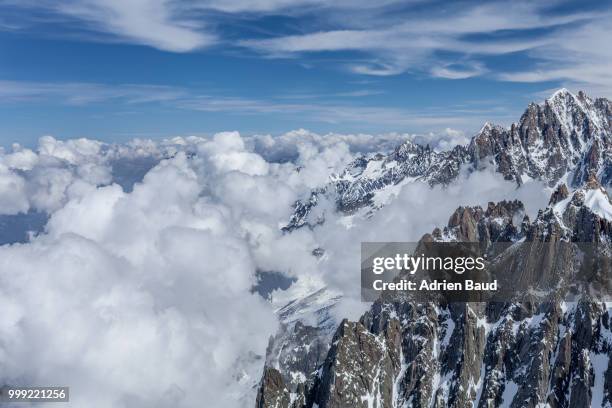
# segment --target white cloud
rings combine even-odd
[[[9,215],[27,211],[29,208],[29,204],[25,187],[26,184],[24,179],[10,170],[5,166],[0,163],[0,215],[6,214]]]
[[[1,326],[3,381],[71,385],[71,405],[97,407],[200,406],[203,398],[212,406],[243,406],[244,401],[235,401],[236,379],[232,376],[242,374],[236,366],[238,356],[249,357],[249,352],[261,353],[265,349],[268,333],[275,329],[272,313],[262,300],[248,293],[248,274],[252,269],[246,250],[240,242],[199,230],[187,229],[167,229],[156,234],[158,254],[145,265],[132,265],[109,253],[101,245],[74,235],[65,235],[56,240],[39,240],[26,246],[1,248],[0,270],[5,271],[18,269],[23,279],[14,279],[3,272],[1,302],[9,313]]]
[[[433,67],[431,70],[431,74],[436,77],[451,79],[463,79],[481,75],[488,71],[482,64],[478,63],[469,63],[467,64],[445,64],[447,65]]]
[[[277,14],[296,15],[314,9],[324,10],[331,7],[327,2],[320,0],[259,0],[255,1],[233,0],[229,1],[205,0],[190,2],[182,2],[175,0],[69,0],[53,1],[49,0],[33,1],[1,0],[0,5],[26,9],[36,13],[36,18],[22,17],[24,21],[0,22],[0,28],[13,31],[24,31],[41,22],[56,23],[58,20],[70,25],[72,32],[87,40],[123,42],[153,47],[164,51],[177,52],[190,52],[214,45],[222,41],[215,29],[219,21],[206,15],[220,12],[239,17],[245,13],[260,15]],[[381,7],[394,1],[381,2],[374,6],[370,3],[362,1],[348,2],[337,2],[331,9],[356,10]]]
[[[540,184],[532,183],[517,190],[514,184],[502,180],[500,175],[485,171],[463,176],[445,190],[420,183],[406,185],[395,200],[370,219],[354,220],[352,229],[346,229],[332,203],[322,200],[318,206],[326,211],[326,224],[313,230],[304,228],[287,235],[279,231],[291,215],[291,204],[325,182],[331,172],[338,172],[359,152],[375,151],[379,139],[383,150],[414,135],[319,135],[302,130],[273,138],[266,136],[242,137],[234,132],[219,133],[212,138],[180,137],[158,143],[141,140],[117,147],[88,140],[59,141],[46,136],[35,153],[15,145],[15,152],[0,154],[0,191],[4,185],[21,194],[3,195],[12,201],[0,203],[3,213],[22,211],[29,206],[51,211],[46,229],[28,243],[0,246],[0,306],[5,313],[0,326],[0,382],[70,385],[73,406],[110,407],[197,407],[204,401],[210,406],[241,407],[254,404],[254,386],[260,375],[268,337],[277,327],[272,305],[250,292],[257,269],[279,271],[298,278],[298,283],[285,294],[275,293],[275,303],[324,283],[346,297],[336,310],[337,315],[354,318],[368,305],[359,302],[359,242],[370,240],[417,240],[424,233],[444,224],[457,206],[517,197],[526,201],[530,212],[543,205],[549,194]],[[137,160],[142,155],[151,155],[160,161],[129,193],[96,172],[78,169],[109,168],[116,158]],[[448,128],[442,135],[428,135],[439,147],[465,138],[464,134]],[[319,260],[310,253],[317,247],[325,248],[326,256]],[[259,152],[268,152],[268,161]]]
[[[20,7],[46,12],[52,15],[47,18],[52,21],[54,16],[61,16],[69,19],[69,23],[75,28],[100,34],[99,40],[118,41],[150,46],[166,51],[177,52],[185,52],[208,46],[217,42],[216,36],[208,30],[203,22],[190,19],[178,14],[174,2],[167,0],[138,0],[132,1],[110,0],[92,0],[32,1],[14,2],[9,0],[2,3],[15,7]],[[37,22],[44,18],[40,14]]]
[[[408,72],[449,79],[462,79],[481,76],[504,80],[527,82],[562,81],[569,87],[580,86],[609,96],[612,82],[606,69],[610,59],[606,40],[610,35],[610,7],[564,9],[562,1],[544,2],[458,2],[440,6],[423,7],[418,1],[408,3],[391,0],[382,2],[344,1],[331,3],[318,0],[286,0],[228,1],[206,0],[185,3],[172,0],[105,1],[101,0],[25,1],[1,0],[0,5],[31,11],[33,16],[4,27],[9,30],[26,30],[45,21],[61,21],[71,28],[69,33],[90,40],[123,41],[175,52],[189,52],[218,43],[246,48],[269,57],[297,57],[305,53],[349,51],[358,52],[353,56],[343,56],[344,67],[352,73],[379,76],[397,75]],[[215,112],[229,109],[276,112],[286,109],[304,111],[304,107],[235,98],[214,98],[201,96],[183,102],[184,107]],[[140,89],[132,85],[123,91],[93,88],[76,97],[72,91],[71,102],[75,104],[88,103],[96,98],[115,99],[148,100],[176,100],[179,96],[171,89]],[[267,27],[265,38],[249,38],[250,33],[226,36],[227,28],[245,20],[256,22],[269,15],[290,17],[298,22],[293,32]],[[65,85],[40,87],[32,83],[29,92],[11,96],[11,85],[5,82],[0,88],[0,95],[16,98],[35,98],[40,92],[66,95]],[[520,53],[527,68],[505,72],[504,68],[489,66],[487,57]],[[82,91],[86,84],[76,84]]]
[[[23,148],[16,143],[10,153],[0,153],[0,168],[4,169],[5,185],[12,185],[15,190],[14,198],[5,202],[0,207],[0,214],[12,214],[18,212],[26,212],[31,209],[39,211],[52,212],[62,207],[72,195],[76,194],[88,186],[102,185],[110,183],[112,177],[109,159],[102,152],[102,143],[86,139],[76,139],[65,142],[59,141],[50,136],[40,138],[37,152]],[[14,199],[20,205],[9,205]],[[17,192],[25,190],[25,198]]]
[[[274,57],[291,57],[301,53],[347,51],[360,51],[369,54],[369,61],[349,63],[348,68],[355,73],[379,76],[395,75],[408,71],[420,71],[436,77],[451,79],[461,79],[488,74],[489,70],[483,57],[535,50],[545,47],[552,49],[563,41],[558,34],[561,27],[570,35],[580,33],[584,28],[606,23],[609,18],[609,12],[600,13],[579,11],[562,14],[553,11],[555,3],[548,4],[518,1],[511,4],[505,2],[471,3],[460,3],[414,11],[399,18],[394,14],[372,13],[370,18],[357,19],[355,24],[341,13],[334,14],[335,29],[258,39],[240,41],[242,45]],[[605,51],[589,45],[600,57]],[[514,31],[513,36],[499,35],[509,31]],[[563,57],[568,62],[572,57],[568,55]],[[472,60],[466,65],[465,59]],[[361,56],[354,59],[362,60]]]
[[[355,262],[360,258],[360,242],[417,242],[425,233],[429,233],[436,227],[445,227],[451,215],[459,206],[474,205],[486,206],[488,202],[512,199],[519,199],[524,203],[528,214],[532,217],[536,214],[538,209],[546,207],[551,191],[543,184],[535,182],[524,185],[518,190],[514,182],[504,180],[502,176],[488,169],[474,173],[464,171],[456,181],[446,187],[439,186],[431,188],[425,183],[410,183],[403,186],[397,196],[370,219],[353,218],[350,230],[343,229],[339,214],[326,211],[326,223],[314,229],[315,240],[326,250],[326,261],[320,264],[322,278],[330,288],[343,292],[346,297],[356,300],[360,297],[359,269]]]
[[[22,102],[51,101],[74,106],[78,106],[101,102],[114,101],[122,101],[127,104],[133,104],[171,101],[176,100],[186,95],[186,91],[180,88],[155,85],[122,84],[118,86],[114,86],[98,83],[76,82],[41,82],[0,80],[0,94],[4,103],[11,102]]]
[[[206,0],[198,3],[196,7],[204,9],[210,9],[233,13],[247,12],[268,13],[277,13],[300,14],[300,11],[305,12],[313,8],[320,9],[331,8],[337,8],[343,10],[358,9],[367,9],[376,8],[399,2],[399,0],[384,0],[374,3],[361,0],[341,0],[337,1],[332,4],[324,0]]]
[[[175,158],[159,163],[129,195],[116,185],[83,188],[52,215],[45,234],[24,245],[0,247],[0,279],[2,286],[0,301],[11,314],[2,321],[0,351],[4,382],[59,383],[71,385],[71,404],[97,407],[200,406],[203,397],[212,406],[242,406],[246,402],[235,398],[248,391],[261,367],[261,360],[253,360],[253,356],[264,352],[269,334],[274,331],[275,321],[270,305],[248,291],[254,282],[255,267],[246,242],[223,203],[213,204],[200,195],[203,189],[193,164],[180,152]],[[252,375],[241,392],[235,376]]]
[[[212,143],[204,144],[201,149],[213,164],[213,168],[218,172],[223,173],[233,171],[239,171],[251,176],[260,175],[266,175],[269,170],[269,165],[262,157],[256,154],[246,151],[243,140],[238,132],[225,132],[214,135]]]
[[[111,146],[84,139],[61,142],[49,137],[42,138],[34,160],[15,157],[24,150],[15,145],[16,152],[0,154],[0,190],[6,185],[12,190],[11,202],[0,202],[3,212],[25,211],[28,205],[52,212],[45,231],[25,244],[0,246],[0,304],[5,312],[0,328],[0,379],[3,383],[30,384],[69,384],[72,406],[111,407],[200,407],[203,400],[210,406],[239,407],[254,404],[254,386],[260,377],[267,340],[277,327],[272,305],[249,291],[255,282],[255,268],[283,271],[298,276],[316,273],[316,258],[309,253],[317,245],[308,232],[283,236],[279,228],[288,218],[295,198],[315,183],[310,177],[319,177],[333,161],[349,159],[347,144],[339,141],[324,148],[300,147],[299,160],[309,171],[296,172],[294,164],[269,163],[247,148],[241,136],[232,132],[219,134],[212,138],[178,138],[155,145],[139,140],[127,146]],[[129,194],[115,184],[91,182],[91,174],[74,170],[92,165],[105,167],[119,155],[127,158],[170,151],[174,157],[160,161]],[[198,152],[189,159],[184,151]],[[1,164],[6,159],[13,167]]]
[[[12,146],[13,152],[10,154],[2,156],[2,161],[8,168],[22,170],[31,170],[36,164],[38,160],[38,156],[31,150],[26,148],[22,148],[19,144],[15,144]],[[2,155],[3,151],[0,151],[0,155]]]
[[[25,197],[14,194],[16,204],[0,206],[0,212],[7,213],[24,212],[30,210],[52,212],[63,207],[70,198],[79,197],[90,189],[116,181],[124,182],[124,175],[113,173],[124,170],[114,168],[115,163],[127,163],[127,170],[140,172],[140,164],[136,164],[140,158],[148,159],[142,166],[144,172],[162,158],[174,156],[180,151],[198,154],[208,171],[200,177],[209,179],[233,172],[249,175],[281,178],[295,189],[312,188],[324,183],[330,172],[340,172],[356,153],[389,151],[404,141],[409,139],[428,144],[437,149],[444,149],[459,143],[465,143],[465,133],[451,129],[445,129],[438,133],[418,134],[387,133],[383,134],[318,134],[301,129],[276,136],[266,135],[257,135],[242,137],[236,132],[225,132],[215,135],[212,140],[200,137],[179,137],[159,142],[136,139],[124,145],[111,145],[87,139],[57,140],[49,135],[40,138],[38,148],[34,151],[15,144],[9,152],[0,152],[0,165],[4,166],[7,183],[25,189]],[[290,165],[278,165],[285,162],[293,162],[303,168],[298,174]],[[123,186],[131,190],[131,184]]]
[[[113,85],[97,83],[59,83],[16,81],[0,81],[0,104],[44,102],[55,105],[86,106],[108,102],[125,107],[140,104],[157,104],[166,108],[214,113],[221,112],[234,115],[266,115],[276,118],[281,117],[287,119],[305,121],[323,124],[342,124],[353,127],[359,122],[361,128],[378,130],[382,127],[392,129],[407,128],[413,131],[438,131],[450,126],[457,128],[478,128],[486,119],[507,122],[507,116],[500,116],[500,112],[487,107],[471,112],[450,107],[443,111],[424,108],[406,108],[387,106],[385,104],[365,106],[354,102],[349,98],[338,102],[321,102],[317,100],[291,102],[286,97],[261,99],[240,98],[227,96],[213,96],[203,93],[196,89],[150,85],[137,85],[123,84]]]
[[[466,133],[460,130],[450,128],[446,128],[439,132],[419,135],[420,134],[414,135],[409,139],[419,144],[425,145],[429,144],[435,151],[448,151],[458,145],[462,145],[464,146],[468,145],[471,140]]]

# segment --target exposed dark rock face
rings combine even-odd
[[[370,204],[374,193],[388,186],[397,184],[407,179],[416,179],[427,182],[431,185],[445,184],[458,176],[461,165],[470,162],[467,148],[459,146],[449,152],[435,152],[428,146],[423,146],[409,142],[405,143],[399,146],[388,156],[377,155],[369,160],[362,158],[356,159],[334,183],[337,207],[342,211],[349,212]],[[366,172],[370,172],[376,177],[368,177]]]
[[[290,403],[290,395],[279,372],[275,368],[266,367],[257,396],[256,404],[256,408],[288,408]]]
[[[437,229],[432,233],[434,239],[441,240],[447,240],[466,242],[482,242],[488,245],[492,242],[505,242],[512,241],[519,237],[521,225],[515,225],[519,219],[524,220],[525,216],[524,207],[521,202],[516,200],[511,202],[505,201],[498,203],[490,202],[485,210],[479,206],[473,207],[459,207],[451,216],[447,226],[443,230]],[[427,234],[423,239],[430,240]]]
[[[343,321],[330,339],[330,321],[324,314],[316,328],[301,324],[287,325],[270,343],[266,368],[258,394],[257,407],[318,408],[369,407],[612,407],[612,336],[609,304],[585,295],[576,302],[565,302],[562,289],[548,293],[544,301],[527,292],[511,302],[433,304],[414,302],[400,295],[378,300],[358,322]],[[612,103],[605,99],[592,100],[583,93],[574,95],[562,89],[541,105],[531,104],[517,123],[506,129],[487,123],[466,147],[458,146],[448,152],[439,152],[407,141],[389,154],[357,158],[342,174],[332,177],[330,184],[313,192],[306,202],[298,202],[287,231],[324,222],[324,211],[315,210],[323,198],[332,200],[335,210],[350,213],[365,210],[366,217],[383,204],[376,194],[407,182],[421,181],[433,185],[451,183],[463,168],[473,172],[488,166],[520,185],[529,179],[541,180],[556,188],[546,209],[541,210],[532,222],[519,201],[491,203],[486,207],[459,207],[450,217],[447,225],[423,236],[422,241],[475,241],[485,248],[506,241],[519,255],[519,262],[507,266],[521,271],[519,279],[559,280],[560,285],[571,282],[574,264],[580,256],[571,246],[557,248],[557,242],[597,243],[602,255],[598,270],[609,270],[612,251],[612,204],[603,186],[612,186]],[[289,314],[300,305],[290,304],[283,313]],[[496,255],[504,263],[503,252]]]
[[[284,231],[290,231],[296,228],[299,228],[305,225],[314,226],[324,222],[324,218],[321,216],[315,218],[314,220],[310,217],[312,209],[317,205],[319,196],[325,192],[325,189],[319,189],[311,192],[310,197],[305,201],[298,201],[294,204],[292,217],[291,215],[288,225],[283,228]]]
[[[561,183],[554,192],[551,196],[549,203],[549,205],[553,205],[557,203],[566,199],[569,195],[569,191],[565,183]]]
[[[414,302],[400,295],[377,301],[359,322],[343,321],[337,329],[324,361],[303,383],[293,400],[301,402],[291,408],[392,407],[603,407],[612,406],[612,340],[610,306],[585,294],[576,302],[565,302],[561,289],[549,292],[545,301],[530,302],[530,293],[513,302],[432,304]],[[540,250],[555,242],[596,242],[609,263],[612,249],[612,218],[608,211],[612,203],[596,177],[590,176],[582,187],[571,193],[560,187],[551,198],[551,204],[532,221],[525,217],[523,205],[519,201],[491,203],[485,209],[478,207],[460,207],[451,216],[447,226],[424,236],[423,240],[474,241],[486,246],[496,242],[514,242],[513,250],[523,250],[523,265],[541,265],[533,270],[546,278],[547,272],[542,259],[549,255]],[[266,369],[259,393],[271,401],[283,401],[282,387],[270,384],[270,375]],[[554,255],[562,269],[571,264],[576,255],[568,252]]]
[[[277,311],[281,325],[277,333],[271,337],[266,352],[266,368],[272,369],[279,375],[282,386],[289,394],[288,408],[300,408],[305,407],[310,396],[307,391],[311,390],[317,373],[327,356],[331,341],[338,324],[332,316],[331,311],[339,298],[325,289],[321,289],[303,298],[289,303]],[[259,395],[264,397],[270,393],[270,399],[277,400],[279,386],[270,387],[262,380],[260,384]]]
[[[313,208],[317,207],[323,197],[334,203],[334,209],[348,214],[363,210],[368,216],[385,203],[379,200],[377,194],[395,188],[402,183],[425,182],[431,185],[447,185],[456,179],[462,169],[472,172],[487,166],[502,174],[505,179],[514,181],[519,185],[530,179],[541,180],[552,186],[565,179],[573,188],[584,184],[593,173],[603,186],[612,186],[612,102],[604,98],[592,99],[581,92],[575,95],[566,90],[560,90],[542,104],[530,104],[518,122],[507,129],[488,123],[474,136],[468,146],[457,146],[450,151],[436,152],[428,146],[423,146],[407,141],[386,156],[381,154],[360,157],[355,160],[340,174],[332,177],[328,185],[314,191],[306,200],[295,202],[294,213],[285,229],[289,231],[306,225],[315,226],[324,221],[324,211],[313,216]]]
[[[298,320],[295,324],[283,327],[275,337],[270,341],[267,353],[266,365],[278,368],[282,373],[284,382],[293,393],[297,390],[298,385],[302,383],[316,371],[324,360],[329,348],[329,341],[322,328],[305,325]]]
[[[562,239],[577,242],[601,242],[609,239],[612,229],[612,222],[603,216],[599,205],[609,205],[610,200],[606,191],[599,183],[592,175],[583,188],[576,190],[573,194],[554,204],[551,196],[551,205],[545,210],[540,212],[536,221],[525,233],[528,240],[536,240],[549,241],[555,239]],[[593,202],[598,207],[594,210],[590,208],[588,202]],[[558,193],[554,192],[553,197]]]
[[[322,407],[338,408],[343,407],[367,407],[378,401],[378,405],[391,406],[393,399],[394,381],[400,367],[400,362],[398,348],[400,343],[399,326],[398,321],[388,321],[381,333],[373,333],[360,323],[355,323],[345,320],[340,325],[333,339],[332,346],[322,367],[314,389],[314,400]]]

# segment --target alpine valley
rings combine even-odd
[[[507,243],[503,252],[494,255],[502,261],[511,255],[521,260],[506,266],[523,279],[558,279],[556,288],[540,295],[525,294],[507,302],[418,303],[400,294],[378,299],[358,321],[334,321],[330,310],[338,300],[322,290],[293,301],[277,311],[282,324],[279,332],[270,339],[264,371],[258,386],[256,408],[527,407],[612,407],[612,303],[584,294],[570,302],[565,298],[578,264],[583,261],[573,244],[595,244],[598,257],[594,278],[602,285],[610,284],[610,262],[612,251],[612,202],[607,192],[612,185],[612,102],[603,98],[592,99],[582,92],[574,94],[562,88],[541,104],[531,103],[517,122],[506,128],[486,123],[467,145],[442,152],[408,141],[387,154],[359,155],[342,173],[330,175],[329,181],[295,204],[294,213],[283,230],[289,235],[301,228],[320,228],[330,208],[346,217],[373,217],[408,183],[448,186],[463,172],[471,175],[485,168],[494,170],[520,187],[533,180],[543,181],[552,192],[549,204],[530,219],[521,201],[490,202],[486,208],[458,206],[444,226],[423,232],[422,241],[478,242],[486,249],[497,243]],[[323,256],[326,248],[319,248],[315,256]]]

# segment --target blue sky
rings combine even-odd
[[[565,1],[535,2],[393,1],[339,0],[331,3],[318,0],[206,0],[183,2],[168,0],[0,0],[0,146],[16,142],[32,146],[41,135],[50,134],[58,138],[86,137],[121,142],[136,137],[160,138],[181,135],[204,135],[224,130],[276,134],[303,127],[316,132],[415,133],[438,132],[448,128],[474,133],[486,120],[506,124],[516,119],[530,100],[540,100],[557,88],[583,89],[595,96],[612,96],[611,2]]]

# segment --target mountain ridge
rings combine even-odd
[[[327,185],[314,189],[308,198],[297,201],[294,205],[294,212],[284,230],[288,231],[305,226],[314,227],[324,221],[325,213],[315,211],[320,200],[328,199],[333,202],[337,211],[348,215],[362,210],[367,217],[384,205],[388,197],[396,192],[404,183],[425,182],[431,186],[447,185],[457,178],[462,168],[472,172],[491,167],[507,180],[516,182],[519,186],[531,180],[540,180],[553,187],[561,181],[572,187],[579,187],[593,172],[604,186],[612,186],[612,102],[605,98],[590,99],[582,90],[575,95],[565,89],[560,89],[541,104],[530,103],[517,122],[506,128],[486,122],[467,145],[458,145],[449,150],[437,152],[430,148],[410,141],[404,142],[387,155],[377,154],[356,157],[340,174],[332,175]]]
[[[300,376],[303,381],[287,381],[286,366],[266,366],[258,393],[256,408],[425,407],[557,407],[612,406],[612,310],[609,304],[586,295],[575,302],[564,302],[564,292],[561,288],[548,294],[543,302],[526,293],[515,301],[492,303],[417,303],[400,295],[378,299],[357,323],[345,320],[339,324],[325,356],[318,355],[319,366]],[[549,275],[540,269],[541,248],[562,252],[550,256],[573,260],[574,254],[565,247],[550,247],[556,242],[579,243],[599,243],[604,257],[609,262],[612,244],[612,201],[593,173],[583,185],[570,194],[562,183],[551,196],[550,204],[532,221],[525,215],[523,204],[518,200],[489,203],[486,209],[479,207],[459,207],[450,217],[447,225],[423,236],[422,240],[478,242],[489,248],[493,242],[513,242],[512,251],[522,251],[520,268],[531,264],[524,272]],[[573,264],[561,262],[561,278],[571,282]],[[298,367],[301,358],[299,353],[291,355],[291,368]],[[292,345],[301,350],[300,341],[313,342],[305,336]],[[609,263],[603,277],[609,280]],[[315,362],[309,354],[309,364]]]

